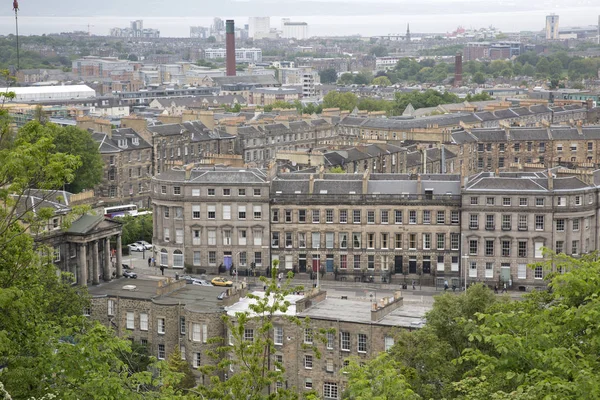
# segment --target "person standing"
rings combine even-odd
[[[164,271],[165,267],[161,265],[160,267],[161,273],[164,277]]]
[[[449,287],[448,281],[446,279],[444,282],[444,291],[447,291]]]
[[[413,290],[416,290],[415,284],[415,280],[413,278],[412,282],[412,286]]]
[[[278,277],[278,282],[281,283],[283,277],[283,273],[281,272],[279,272]]]
[[[507,286],[505,282],[503,285],[503,288],[502,293],[507,293]]]
[[[148,267],[151,267],[152,260],[151,256],[149,259],[148,257]]]

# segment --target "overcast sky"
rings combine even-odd
[[[161,36],[189,36],[189,25],[209,26],[213,17],[234,18],[238,26],[246,24],[249,16],[271,16],[271,27],[279,27],[281,17],[308,22],[311,35],[380,35],[405,31],[408,22],[413,32],[450,32],[460,25],[469,28],[480,28],[492,25],[504,31],[543,30],[546,15],[552,11],[560,16],[560,26],[596,25],[600,11],[600,0],[417,0],[199,0],[104,0],[100,1],[82,0],[20,0],[19,20],[22,34],[54,33],[75,30],[87,30],[87,24],[92,25],[91,30],[93,34],[107,35],[110,27],[127,27],[131,19],[145,19],[144,27],[161,29]],[[14,27],[10,20],[12,14],[12,2],[5,0],[0,11],[0,34],[11,33]]]

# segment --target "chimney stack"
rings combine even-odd
[[[309,179],[309,194],[313,194],[314,190],[314,178],[313,174],[310,174]]]
[[[455,71],[454,86],[459,88],[462,84],[462,53],[458,52],[455,57]]]
[[[236,68],[235,45],[235,33],[234,20],[226,20],[226,76],[236,76]]]

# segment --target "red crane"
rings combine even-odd
[[[15,12],[19,10],[18,0],[14,0],[13,3],[13,9]]]

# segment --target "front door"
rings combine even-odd
[[[510,280],[511,275],[510,274],[510,266],[501,266],[501,278],[502,282],[509,282]]]
[[[299,272],[304,273],[306,272],[307,267],[306,254],[302,254],[300,255],[299,256]]]
[[[409,274],[416,274],[417,272],[417,261],[416,256],[411,256],[409,259]]]
[[[394,269],[395,273],[400,274],[402,273],[403,269],[403,257],[400,255],[396,255],[394,261]]]
[[[312,268],[313,272],[318,272],[320,269],[320,255],[316,254],[312,256]]]
[[[431,262],[429,257],[424,257],[423,260],[423,273],[426,274],[430,274],[431,272]]]
[[[333,272],[334,270],[334,264],[333,255],[327,255],[326,264],[326,271],[329,272]]]

